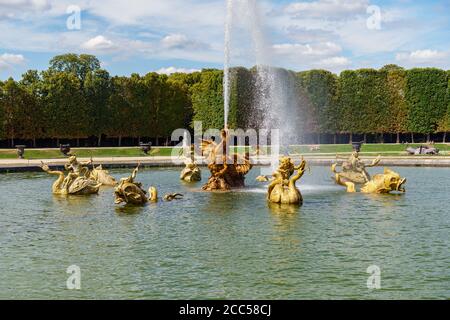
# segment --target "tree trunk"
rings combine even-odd
[[[78,137],[76,140],[77,147],[80,147],[80,140]]]
[[[427,135],[427,143],[431,142],[431,135],[429,132]]]
[[[364,144],[368,143],[367,142],[367,134],[365,133],[364,132],[363,139]]]
[[[414,140],[414,133],[411,133],[411,143],[415,143]]]
[[[60,143],[59,138],[56,139],[56,144],[59,149]]]
[[[36,148],[36,139],[37,138],[33,137],[32,142],[33,148]]]
[[[15,144],[14,142],[14,138],[12,136],[11,141],[11,147],[14,148]]]
[[[349,144],[352,144],[353,142],[353,133],[350,133],[349,140]]]
[[[336,144],[337,144],[337,135],[338,134],[334,133],[333,138],[333,143]]]
[[[380,141],[383,145],[384,143],[384,133],[381,133],[380,136]]]
[[[119,136],[118,139],[118,146],[121,147],[122,143],[122,136]]]
[[[102,139],[102,134],[99,134],[97,144],[98,147],[101,147]]]
[[[443,137],[443,143],[446,143],[446,138],[447,132],[444,132]]]
[[[399,144],[400,144],[400,135],[399,131],[396,135],[396,143]]]
[[[321,145],[320,144],[321,140],[321,135],[322,134],[318,133],[317,138],[317,144]]]

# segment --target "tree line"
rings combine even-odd
[[[111,75],[101,67],[100,61],[93,55],[65,54],[52,58],[48,69],[41,72],[29,69],[18,82],[11,78],[0,82],[0,137],[3,146],[13,147],[19,142],[32,146],[57,146],[63,142],[95,146],[133,144],[148,140],[167,142],[174,129],[191,127],[194,121],[203,121],[203,128],[221,128],[223,124],[223,70],[207,69],[190,74],[176,73],[169,76],[151,72],[145,75],[133,74],[128,77]],[[433,68],[418,68],[407,70],[395,65],[388,65],[378,70],[372,69],[346,70],[339,75],[323,70],[295,72],[278,68],[274,69],[281,79],[294,83],[294,90],[286,91],[287,82],[279,80],[278,85],[290,98],[283,102],[290,105],[291,118],[298,126],[299,135],[310,139],[295,141],[299,143],[326,142],[334,143],[342,141],[344,135],[349,142],[357,135],[365,140],[369,136],[381,142],[393,134],[397,143],[408,137],[413,143],[417,133],[429,139],[437,133],[441,133],[443,141],[450,130],[450,72]],[[265,110],[257,107],[257,98],[268,88],[258,88],[258,69],[237,67],[231,70],[231,96],[229,120],[229,127],[258,129],[262,127]]]

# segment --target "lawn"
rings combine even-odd
[[[87,157],[85,158],[94,157],[131,157],[146,156],[138,146],[134,148],[74,148],[70,151],[79,157]],[[57,149],[26,149],[24,157],[26,159],[42,159],[65,158],[65,156]],[[173,148],[160,148],[154,147],[147,157],[158,156],[170,156]],[[0,150],[0,159],[13,159],[17,158],[17,153],[15,149],[5,150]]]
[[[79,157],[131,157],[146,156],[139,147],[132,147],[128,148],[73,148],[71,152],[75,154]],[[380,154],[385,156],[406,155],[405,149],[409,146],[418,148],[421,144],[412,144],[408,145],[396,144],[363,144],[361,151],[361,155],[376,155]],[[289,153],[293,154],[322,155],[347,154],[352,152],[352,146],[348,144],[342,145],[333,145],[320,145],[318,150],[311,150],[309,146],[289,146]],[[25,159],[41,159],[62,158],[66,157],[57,149],[25,149]],[[171,156],[173,148],[162,148],[154,147],[147,157],[158,156]],[[17,154],[15,149],[4,149],[0,151],[0,159],[17,159]],[[441,155],[450,155],[450,144],[436,144],[435,146],[441,151]],[[236,150],[242,152],[249,148],[237,147]],[[281,148],[279,153],[286,153],[286,149]]]

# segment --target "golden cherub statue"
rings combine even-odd
[[[371,179],[370,175],[365,168],[369,167],[373,167],[379,164],[381,159],[379,155],[372,163],[367,165],[360,159],[358,150],[354,150],[349,158],[343,162],[342,167],[341,178],[347,180],[356,184],[363,184],[367,182]],[[337,163],[332,165],[332,171],[335,171]]]
[[[288,204],[295,204],[300,205],[304,202],[302,196],[295,183],[303,176],[306,169],[306,162],[303,158],[301,162],[297,167],[289,157],[282,157],[280,160],[280,164],[278,169],[273,175],[274,178],[268,187],[268,199],[271,203]],[[294,174],[296,170],[298,172]]]
[[[406,178],[402,178],[399,174],[385,167],[383,174],[377,174],[373,176],[370,180],[363,184],[360,190],[363,193],[371,193],[384,194],[396,191],[403,193],[405,193],[404,185],[406,182]],[[346,187],[348,192],[352,193],[357,191],[355,182],[350,181],[341,173],[336,171],[334,165],[332,169],[335,174],[334,178],[337,184],[341,185]]]
[[[143,189],[141,183],[135,181],[139,169],[140,163],[136,168],[135,168],[130,176],[125,178],[122,178],[119,183],[116,187],[114,192],[115,198],[115,204],[123,203],[137,205],[143,205],[149,202],[157,202],[158,198],[157,191],[155,187],[149,187],[149,196],[147,199],[146,193]]]
[[[115,186],[118,182],[111,176],[110,176],[108,171],[104,169],[101,165],[94,167],[91,171],[88,166],[93,164],[92,156],[89,161],[78,161],[77,156],[73,154],[68,158],[68,162],[63,166],[67,171],[75,173],[80,176],[84,176],[101,184],[107,186]]]
[[[251,170],[252,166],[249,160],[249,155],[242,156],[236,153],[228,154],[228,129],[226,128],[221,131],[221,140],[218,144],[210,140],[202,140],[201,149],[206,158],[211,175],[207,183],[203,186],[203,190],[210,191],[219,190],[224,191],[245,186],[245,175]]]
[[[54,194],[67,195],[82,195],[93,194],[98,193],[101,184],[85,176],[82,171],[69,171],[66,177],[63,171],[51,170],[47,164],[41,162],[41,168],[49,174],[58,176],[58,179],[53,183],[52,187],[52,191]]]

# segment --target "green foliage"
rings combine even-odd
[[[373,69],[361,69],[353,71],[343,71],[339,77],[338,96],[338,117],[339,129],[341,132],[354,133],[382,133],[387,131],[389,112],[388,106],[389,102],[388,96],[386,93],[387,72],[382,70],[378,71]]]
[[[438,128],[439,123],[446,114],[448,107],[447,97],[448,83],[448,76],[445,71],[433,68],[416,68],[407,71],[406,76],[407,82],[406,99],[409,107],[408,120],[408,130],[412,132],[427,134],[435,132]]]
[[[224,111],[223,88],[223,70],[206,69],[201,72],[199,81],[192,86],[192,103],[194,112],[193,121],[203,121],[203,128],[222,128],[224,124]]]
[[[389,113],[386,119],[387,121],[386,131],[396,133],[406,133],[408,130],[407,122],[408,116],[408,106],[405,95],[406,95],[406,71],[402,68],[395,65],[386,65],[381,70],[387,71],[386,83],[389,107],[388,106]]]
[[[47,138],[82,138],[88,136],[89,121],[88,110],[85,98],[81,89],[80,81],[73,73],[60,72],[56,72],[49,70],[43,73],[42,96],[44,106],[43,110],[45,122],[44,127],[45,132],[44,135]]]
[[[337,82],[337,76],[329,71],[323,70],[312,70],[310,71],[300,72],[297,74],[299,85],[305,92],[310,102],[310,106],[309,110],[305,110],[307,117],[311,118],[311,125],[313,128],[312,132],[329,133],[335,133],[338,129],[337,108],[336,104]]]
[[[109,73],[101,68],[99,60],[91,55],[66,54],[54,57],[50,62],[49,69],[40,73],[34,70],[27,71],[18,82],[11,79],[0,81],[0,139],[20,139],[33,140],[45,138],[65,138],[70,139],[96,136],[100,145],[103,134],[110,137],[168,137],[174,129],[190,126],[194,120],[203,121],[203,128],[220,128],[224,125],[223,96],[223,70],[207,69],[190,74],[177,73],[167,76],[151,72],[143,76],[136,74],[126,77],[110,77]],[[324,70],[313,70],[296,73],[280,68],[274,68],[280,97],[289,108],[286,126],[295,128],[294,137],[298,132],[319,134],[326,133],[421,133],[450,132],[450,72],[431,68],[406,70],[396,65],[387,65],[379,70],[369,69],[343,71],[339,76]],[[264,110],[257,109],[257,98],[269,89],[257,85],[257,69],[231,68],[229,128],[259,129],[266,115]]]
[[[82,86],[88,74],[99,70],[101,65],[99,60],[95,56],[91,55],[83,54],[78,55],[76,54],[71,53],[67,54],[55,56],[50,62],[49,70],[56,72],[62,72],[71,73],[78,77]]]

